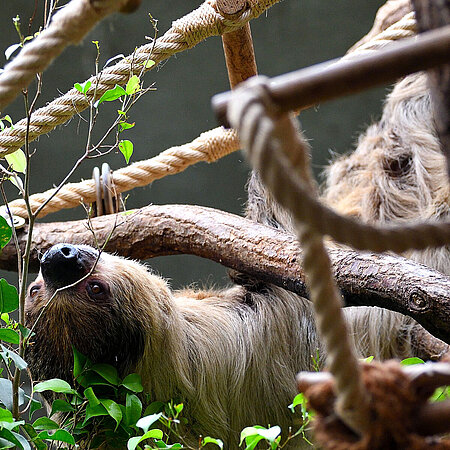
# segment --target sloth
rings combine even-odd
[[[153,400],[167,401],[175,397],[184,402],[189,426],[186,435],[189,442],[198,443],[198,436],[214,436],[223,440],[226,448],[237,448],[239,433],[246,426],[279,424],[286,432],[293,423],[294,417],[287,407],[296,393],[295,374],[302,370],[315,370],[314,354],[319,364],[323,364],[324,352],[316,331],[312,308],[308,300],[275,286],[249,279],[243,275],[234,276],[234,286],[218,291],[171,290],[167,282],[140,263],[96,250],[88,246],[63,243],[53,247],[42,256],[40,274],[29,288],[26,304],[27,327],[35,324],[35,334],[27,350],[26,357],[34,379],[41,380],[56,377],[72,381],[72,346],[95,362],[115,365],[122,376],[132,371],[141,375],[144,388]],[[421,217],[438,218],[448,214],[448,188],[445,177],[443,157],[434,131],[430,100],[423,75],[413,75],[400,82],[388,98],[381,121],[370,127],[360,140],[356,151],[333,162],[327,171],[323,200],[341,212],[371,223],[400,222]],[[412,320],[395,313],[377,308],[345,308],[344,313],[359,356],[373,355],[381,359],[422,355],[414,334],[422,328]],[[253,172],[248,183],[247,217],[265,225],[293,232],[292,221],[288,213],[274,201],[261,183],[257,173]],[[408,255],[448,274],[448,248]],[[54,297],[37,322],[50,297]]]

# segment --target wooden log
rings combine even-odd
[[[204,207],[183,205],[151,205],[132,212],[121,213],[91,219],[92,228],[101,246],[113,231],[104,249],[127,257],[142,259],[174,254],[191,254],[210,259],[263,282],[271,283],[306,297],[308,293],[303,272],[299,260],[301,253],[294,236],[235,215]],[[361,253],[346,249],[330,248],[330,254],[337,282],[342,292],[346,306],[362,305],[383,307],[412,317],[433,335],[446,342],[450,343],[450,278],[427,267],[401,257],[381,254]],[[33,235],[32,270],[38,269],[38,256],[53,245],[63,242],[94,245],[93,232],[88,229],[86,220],[60,223],[37,223]],[[0,269],[17,270],[17,257],[14,245],[9,243],[0,255]],[[18,231],[20,246],[24,249],[27,227]]]

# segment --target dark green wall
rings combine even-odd
[[[146,75],[145,82],[157,88],[137,104],[131,115],[137,126],[126,135],[136,144],[132,161],[149,158],[170,147],[191,141],[203,131],[215,127],[216,123],[210,107],[210,99],[213,94],[229,89],[220,38],[216,37],[167,61]],[[376,10],[383,2],[379,0],[302,0],[284,0],[251,24],[260,74],[272,76],[339,56],[370,29]],[[173,0],[143,1],[142,7],[133,15],[116,15],[104,21],[79,46],[68,48],[44,74],[44,90],[37,106],[42,106],[73,86],[74,82],[81,82],[94,73],[95,48],[91,40],[99,40],[101,49],[100,65],[117,54],[129,54],[136,47],[146,42],[144,37],[153,34],[147,13],[158,19],[159,35],[163,34],[175,20],[199,5],[200,1]],[[212,165],[200,164],[181,174],[157,181],[152,186],[132,191],[127,200],[128,209],[153,203],[184,203],[205,205],[240,214],[245,200],[244,188],[248,167],[237,152]],[[301,114],[302,125],[312,145],[314,166],[317,173],[329,159],[331,151],[341,153],[350,149],[358,133],[379,115],[385,89],[378,89],[353,97],[323,105]],[[36,149],[32,170],[32,191],[40,192],[59,182],[83,151],[86,138],[86,125],[77,117],[31,145]],[[198,281],[210,284],[224,284],[226,271],[220,266],[198,258],[182,256],[159,258],[151,263],[163,276],[171,278],[174,287]],[[0,48],[5,49],[18,40],[10,19],[19,14],[25,29],[34,7],[34,0],[2,0]],[[46,217],[44,221],[67,220],[82,217],[83,211],[70,210]],[[71,181],[90,177],[93,165],[100,165],[102,160],[89,161],[78,170]],[[3,112],[11,115],[15,121],[23,117],[23,101],[19,98]],[[121,155],[109,155],[106,159],[115,170],[125,164]],[[108,126],[109,105],[104,110],[105,121],[98,120],[97,135]],[[38,12],[33,27],[36,32],[44,0],[37,0]],[[13,189],[9,189],[10,198],[17,197]],[[0,65],[7,63],[1,55]]]

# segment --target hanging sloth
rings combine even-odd
[[[72,381],[72,346],[95,362],[109,363],[116,366],[122,376],[134,371],[141,375],[144,387],[153,400],[167,401],[176,396],[184,403],[189,428],[185,430],[188,441],[198,444],[198,435],[222,438],[227,449],[237,448],[240,431],[246,426],[278,424],[286,433],[295,418],[287,408],[296,394],[295,375],[298,371],[315,369],[312,355],[320,354],[323,362],[323,351],[317,335],[310,301],[272,285],[241,280],[240,284],[221,291],[172,291],[166,281],[137,262],[104,253],[98,258],[98,252],[91,247],[58,244],[44,254],[39,275],[29,289],[26,305],[27,327],[33,325],[55,290],[75,282],[90,272],[95,262],[93,273],[72,287],[59,291],[35,325],[35,334],[25,354],[34,379],[41,380],[56,377]],[[371,223],[403,222],[421,218],[438,219],[449,215],[449,194],[444,161],[434,130],[430,100],[424,75],[411,75],[398,84],[388,98],[381,121],[370,127],[360,139],[356,151],[335,161],[327,170],[323,200],[341,212]],[[408,318],[385,309],[347,307],[344,312],[358,353],[362,356],[374,355],[380,359],[421,355],[414,334],[421,327]],[[270,198],[254,172],[249,180],[247,216],[257,222],[293,232],[290,216]],[[408,255],[445,273],[449,273],[448,248]]]

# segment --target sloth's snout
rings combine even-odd
[[[48,287],[55,289],[72,284],[87,274],[91,269],[96,259],[96,255],[92,249],[88,247],[84,247],[63,243],[65,244],[57,244],[44,253],[40,263],[41,272],[45,282]]]

